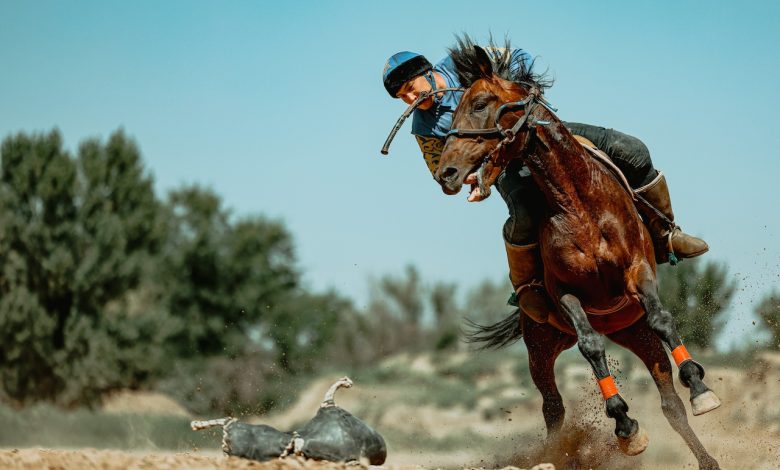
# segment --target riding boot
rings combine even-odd
[[[678,259],[696,257],[708,251],[708,244],[703,240],[686,234],[674,222],[674,216],[667,184],[664,174],[659,171],[655,179],[645,186],[634,191],[653,207],[648,207],[640,201],[638,207],[653,238],[657,263],[670,262],[673,266]]]
[[[542,266],[538,243],[526,245],[514,245],[505,240],[505,244],[510,272],[510,278],[514,291],[509,303],[519,307],[525,314],[538,323],[546,323],[550,312],[552,308],[542,283]]]

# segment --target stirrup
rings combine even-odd
[[[514,300],[515,304],[509,304],[515,306],[525,315],[537,323],[546,324],[551,313],[551,309],[546,291],[542,288],[544,284],[540,281],[531,281],[533,282],[521,285],[510,298],[510,302]],[[524,301],[524,305],[520,305],[521,297]]]
[[[532,280],[531,282],[524,284],[520,285],[516,290],[511,293],[507,301],[507,305],[515,307],[519,307],[519,293],[525,289],[534,287],[543,288],[544,286],[543,281]]]
[[[671,266],[676,266],[680,261],[677,257],[674,251],[672,239],[675,232],[675,230],[680,230],[679,226],[675,224],[668,233],[667,238],[667,248],[668,250],[667,255],[668,261]]]

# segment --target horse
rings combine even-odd
[[[465,183],[477,181],[479,191],[486,197],[494,180],[512,159],[522,159],[543,196],[546,208],[539,227],[538,238],[544,270],[543,285],[553,305],[547,323],[537,323],[519,310],[502,321],[473,331],[470,340],[501,347],[523,337],[527,346],[531,377],[543,398],[542,409],[549,439],[555,437],[563,425],[565,410],[555,381],[554,364],[559,354],[575,344],[590,364],[605,401],[606,414],[615,420],[615,431],[620,449],[629,456],[639,454],[648,446],[649,438],[637,421],[628,416],[629,409],[612,378],[605,355],[604,335],[634,353],[649,370],[661,396],[663,414],[695,455],[701,469],[719,469],[717,461],[708,453],[688,423],[685,408],[673,385],[671,365],[663,346],[670,350],[679,371],[680,382],[689,389],[694,416],[716,409],[721,401],[703,382],[704,368],[689,355],[677,332],[673,317],[659,301],[654,248],[650,235],[635,207],[634,194],[609,167],[597,159],[567,130],[543,96],[542,76],[533,72],[533,64],[508,64],[511,49],[490,49],[490,54],[464,37],[450,51],[460,73],[461,85],[466,89],[453,116],[452,128],[447,136],[435,177],[446,194],[457,194]]]

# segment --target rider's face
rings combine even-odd
[[[401,99],[407,104],[411,104],[419,97],[422,92],[430,91],[432,89],[430,84],[423,74],[406,82],[400,89],[396,96]],[[424,110],[430,109],[435,102],[432,96],[419,103],[418,108]]]

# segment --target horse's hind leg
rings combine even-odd
[[[560,300],[560,305],[563,312],[571,321],[578,336],[578,346],[584,357],[588,360],[592,367],[605,400],[606,414],[616,420],[616,427],[615,431],[621,451],[629,455],[635,455],[644,451],[648,443],[648,436],[639,426],[637,421],[628,417],[628,405],[619,394],[609,370],[606,360],[604,341],[603,337],[592,328],[578,299],[570,294],[564,294]]]
[[[560,430],[564,420],[565,410],[563,402],[555,381],[554,364],[560,353],[574,345],[576,337],[560,331],[547,324],[540,324],[523,315],[521,319],[523,323],[523,333],[525,342],[527,346],[530,372],[533,381],[543,398],[542,408],[547,430],[548,439],[553,438]]]
[[[717,461],[708,453],[699,440],[688,422],[684,406],[674,387],[672,376],[672,368],[659,338],[649,327],[645,318],[642,319],[627,329],[608,335],[615,342],[630,350],[640,358],[650,372],[661,396],[662,411],[672,427],[684,440],[697,459],[700,469],[715,469],[719,468]]]
[[[638,286],[640,300],[647,313],[647,323],[669,349],[679,369],[679,377],[682,384],[690,390],[690,399],[694,415],[700,415],[719,407],[721,403],[717,396],[703,383],[704,373],[704,368],[697,362],[693,360],[678,335],[672,314],[662,307],[657,291],[657,283],[654,275],[648,266],[640,275]]]

